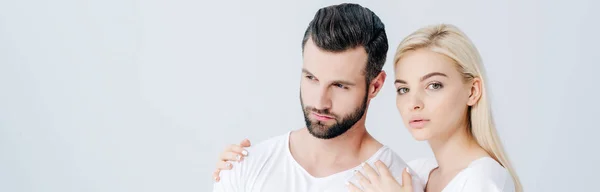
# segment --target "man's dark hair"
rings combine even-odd
[[[368,59],[365,70],[365,76],[368,83],[380,73],[386,60],[388,48],[388,42],[384,25],[376,14],[370,10],[357,4],[344,3],[342,4],[325,7],[318,10],[313,19],[306,30],[302,43],[302,52],[304,49],[305,45],[309,38],[313,41],[315,45],[325,51],[340,52],[360,46],[364,47],[368,55]]]

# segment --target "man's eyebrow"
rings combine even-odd
[[[302,71],[304,73],[309,75],[314,76],[312,73],[307,70],[303,68]]]
[[[344,85],[348,86],[352,86],[356,85],[356,84],[349,81],[341,80],[337,80],[332,83],[336,84],[335,83]]]

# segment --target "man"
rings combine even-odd
[[[365,119],[369,103],[380,91],[386,76],[382,69],[385,62],[388,45],[384,25],[372,11],[357,4],[342,4],[322,8],[318,11],[306,30],[302,43],[303,51],[303,61],[300,91],[300,99],[307,128],[297,130],[266,140],[247,149],[251,155],[235,165],[234,169],[221,172],[220,181],[214,184],[214,190],[219,192],[240,191],[267,192],[348,191],[347,181],[358,183],[354,180],[355,170],[361,170],[361,163],[366,162],[372,165],[379,159],[387,166],[400,183],[403,169],[408,166],[397,154],[373,138],[365,129]],[[423,190],[417,178],[413,177],[413,188]]]

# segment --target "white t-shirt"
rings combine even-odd
[[[345,183],[350,182],[357,183],[354,176],[354,170],[361,170],[360,165],[348,170],[336,173],[326,177],[314,177],[295,161],[289,149],[289,136],[291,132],[286,134],[269,139],[251,147],[247,148],[249,155],[240,162],[232,162],[234,168],[231,170],[221,171],[220,181],[214,184],[213,192],[347,192],[348,188]],[[401,178],[402,172],[407,165],[397,154],[387,147],[385,145],[366,161],[373,166],[376,161],[380,160],[389,167],[398,182],[401,182]],[[416,191],[423,191],[421,183],[416,176],[413,176],[413,185]],[[413,171],[409,169],[409,171],[415,175]]]
[[[496,161],[489,157],[483,157],[471,162],[468,167],[460,171],[445,187],[442,191],[443,192],[515,192],[515,187],[512,178],[509,172]],[[419,159],[409,162],[409,165],[417,174],[421,178],[422,186],[426,186],[431,171],[438,167],[437,160],[430,158],[428,159]]]

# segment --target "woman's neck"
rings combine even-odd
[[[428,140],[438,164],[438,170],[441,174],[448,173],[454,173],[467,167],[473,161],[482,157],[489,156],[485,151],[472,136],[467,129],[467,125],[463,125],[451,133]]]

